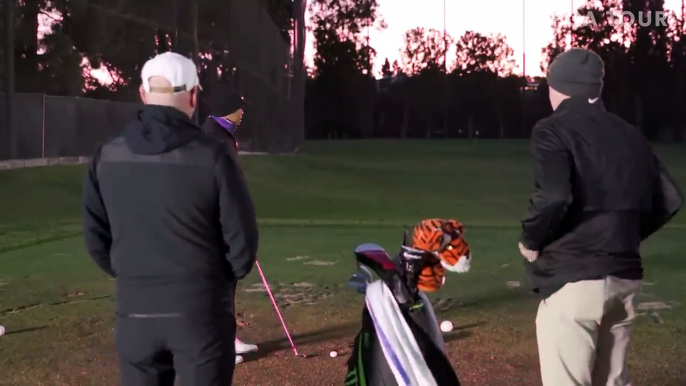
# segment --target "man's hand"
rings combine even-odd
[[[538,257],[539,253],[538,251],[532,251],[528,249],[520,242],[519,245],[519,249],[522,256],[530,262],[534,262]]]

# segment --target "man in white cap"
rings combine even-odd
[[[137,119],[125,128],[121,135],[105,143],[96,151],[84,183],[83,201],[85,244],[94,261],[116,281],[116,338],[122,386],[173,385],[177,376],[181,385],[232,385],[235,356],[236,322],[233,307],[236,282],[251,272],[257,252],[258,234],[253,204],[238,164],[235,147],[204,133],[190,120],[196,108],[200,88],[196,66],[190,59],[174,53],[164,53],[148,61],[143,68],[140,95],[145,106],[139,111]]]

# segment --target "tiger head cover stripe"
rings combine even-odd
[[[456,220],[448,219],[427,219],[415,226],[408,244],[414,248],[428,252],[424,266],[419,276],[417,288],[426,292],[433,292],[439,289],[443,285],[446,270],[451,272],[464,273],[470,270],[471,252],[468,244],[464,238],[464,226]]]

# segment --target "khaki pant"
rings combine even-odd
[[[621,280],[612,276],[602,280],[582,281],[565,285],[562,289],[540,303],[536,320],[537,334],[542,380],[544,386],[631,386],[626,363],[626,355],[638,304],[642,281]]]

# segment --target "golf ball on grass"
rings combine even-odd
[[[444,321],[440,324],[440,328],[442,332],[449,332],[453,330],[453,326],[452,322],[448,321]]]
[[[5,330],[4,326],[0,326],[0,336],[3,336],[5,334]]]
[[[337,351],[331,351],[330,353],[330,357],[333,358],[337,357],[338,355]]]

